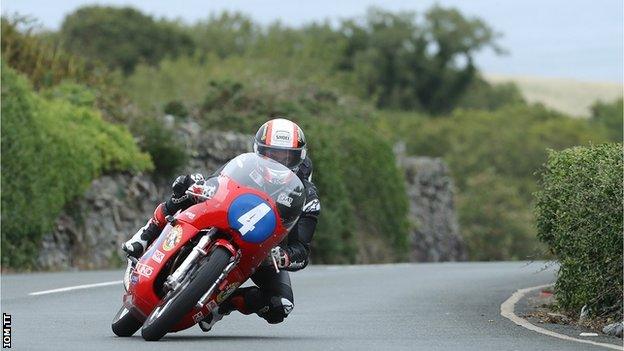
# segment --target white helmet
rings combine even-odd
[[[304,133],[300,127],[292,121],[278,117],[263,124],[258,130],[255,136],[254,145],[254,152],[259,155],[268,157],[282,164],[292,170],[296,169],[306,157],[306,145]]]

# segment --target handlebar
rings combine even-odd
[[[216,186],[209,184],[208,185],[206,181],[202,180],[197,182],[189,187],[185,192],[185,194],[198,198],[204,201],[210,199],[214,194],[216,190]],[[200,194],[192,190],[201,190]]]
[[[198,194],[189,190],[186,190],[185,194],[196,197],[200,198],[202,200],[206,200],[210,199],[210,197],[202,194]]]

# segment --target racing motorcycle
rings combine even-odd
[[[112,331],[120,337],[132,336],[140,327],[143,339],[150,341],[160,340],[167,333],[187,329],[217,310],[223,301],[252,275],[269,255],[270,251],[284,239],[301,214],[305,199],[304,186],[298,177],[289,169],[274,160],[251,153],[245,153],[227,162],[220,174],[190,188],[186,193],[199,199],[198,203],[167,218],[167,224],[160,235],[139,259],[128,257],[130,261],[124,279],[123,305],[113,319]],[[273,261],[276,271],[278,265]]]

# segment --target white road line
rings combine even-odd
[[[517,316],[514,312],[515,304],[524,296],[528,293],[535,290],[544,288],[553,285],[551,284],[545,284],[547,285],[542,285],[518,290],[501,305],[500,310],[502,316],[510,320],[516,324],[530,330],[543,334],[561,339],[599,346],[616,350],[623,350],[624,348],[611,344],[596,342],[589,340],[580,339],[561,334],[536,326],[525,319]]]
[[[27,295],[34,296],[64,292],[68,291],[86,289],[107,286],[121,284],[123,283],[123,280],[119,280],[117,281],[112,281],[99,283],[82,285],[66,287],[62,288],[55,289],[42,291],[32,292]]]

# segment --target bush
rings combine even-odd
[[[183,103],[179,101],[174,100],[169,102],[164,106],[163,111],[165,114],[170,115],[181,118],[187,117],[189,113],[187,109]]]
[[[537,246],[533,230],[531,213],[529,207],[519,194],[517,187],[504,178],[494,173],[490,170],[486,170],[480,173],[468,177],[465,188],[457,197],[457,205],[462,235],[468,247],[469,256],[471,260],[506,260],[533,259],[541,253]]]
[[[1,40],[2,57],[9,66],[27,75],[30,79],[35,88],[49,87],[59,83],[64,79],[71,78],[77,81],[87,80],[89,73],[83,60],[68,53],[49,43],[45,43],[32,33],[32,28],[27,28],[24,33],[18,30],[18,26],[27,26],[31,25],[24,19],[20,18],[10,19],[2,16],[1,23],[1,29],[2,33]]]
[[[317,185],[322,206],[322,211],[313,242],[312,254],[314,263],[333,263],[342,264],[355,263],[358,256],[357,237],[358,233],[354,229],[356,222],[353,205],[349,198],[350,194],[345,181],[344,168],[339,155],[339,147],[335,138],[335,134],[330,131],[326,134],[322,131],[326,125],[316,124],[318,125],[302,125],[308,142],[309,155],[314,162],[313,182]]]
[[[321,218],[314,243],[314,258],[316,263],[356,263],[389,262],[405,260],[408,252],[407,219],[408,204],[403,175],[397,168],[391,146],[363,124],[356,122],[329,122],[320,120],[306,121],[301,121],[310,147],[310,154],[315,166],[314,181],[318,187],[323,207]],[[302,115],[291,115],[296,118]]]
[[[142,64],[138,65],[133,74],[127,77],[125,81],[125,93],[143,112],[160,113],[164,102],[177,101],[189,108],[205,97],[209,82],[215,70],[218,65],[202,65],[198,60],[186,57],[182,57],[175,60],[164,59],[157,67]]]
[[[496,84],[491,84],[480,77],[476,77],[467,88],[465,93],[458,103],[458,108],[469,109],[496,110],[502,107],[510,105],[518,105],[527,104],[518,86],[512,82]]]
[[[52,228],[53,223],[66,203],[86,190],[92,180],[104,172],[121,171],[138,171],[152,168],[149,156],[140,152],[126,128],[105,123],[99,114],[90,108],[75,105],[64,99],[45,99],[33,92],[27,80],[2,63],[2,83],[2,151],[1,200],[3,267],[28,268],[33,266],[41,236]]]
[[[621,320],[622,316],[623,272],[622,268],[623,250],[623,198],[622,175],[623,167],[622,144],[613,144],[585,147],[575,147],[559,152],[551,151],[543,172],[539,190],[536,194],[536,211],[538,237],[547,244],[559,262],[560,266],[555,291],[558,303],[562,308],[577,313],[586,304],[594,315],[615,315],[616,320]]]
[[[188,161],[188,155],[183,144],[175,136],[174,131],[170,128],[166,127],[166,123],[162,119],[146,117],[142,117],[132,120],[131,127],[133,133],[139,137],[139,144],[142,149],[149,153],[154,165],[154,176],[161,179],[169,179],[178,174],[178,172]]]
[[[36,90],[53,90],[52,94],[70,95],[74,94],[74,98],[87,98],[93,102],[107,120],[118,121],[125,121],[127,113],[124,109],[128,99],[120,92],[120,74],[112,73],[100,65],[93,62],[86,63],[83,59],[62,49],[57,41],[48,39],[45,34],[33,34],[32,24],[20,18],[10,20],[2,17],[2,58],[8,66],[26,75]],[[88,86],[88,91],[81,87],[72,92],[72,82]],[[27,27],[21,31],[17,27]],[[57,36],[54,32],[47,36]],[[82,103],[92,103],[86,100]],[[75,95],[77,92],[83,96]]]
[[[335,131],[335,137],[340,141],[338,146],[342,152],[339,159],[344,167],[344,176],[343,180],[346,184],[350,200],[355,210],[358,231],[369,235],[364,242],[371,244],[380,241],[389,241],[392,250],[390,257],[394,256],[394,260],[405,260],[409,241],[406,234],[408,227],[407,217],[408,203],[406,196],[405,181],[403,173],[397,170],[395,158],[391,146],[362,123],[351,123]],[[373,257],[377,261],[384,260],[384,257],[375,257],[374,253],[369,252],[366,256]],[[327,129],[332,128],[332,124],[322,126]],[[316,137],[317,133],[313,133],[312,137]]]
[[[41,91],[42,96],[48,99],[60,99],[65,100],[76,106],[87,107],[95,107],[95,93],[87,87],[75,83],[67,82],[63,82],[63,83]]]
[[[593,104],[591,108],[592,114],[590,120],[595,124],[605,129],[605,130],[611,141],[616,142],[623,142],[624,122],[623,123],[624,107],[623,99],[621,98],[610,103],[606,103],[599,101]]]
[[[427,155],[433,153],[444,155],[449,162],[454,173],[458,178],[458,184],[462,187],[467,176],[482,172],[485,168],[491,168],[495,173],[514,180],[523,187],[521,195],[530,200],[536,178],[532,175],[546,159],[546,148],[560,149],[590,142],[601,142],[606,140],[602,131],[592,127],[587,121],[573,118],[538,106],[508,106],[495,111],[459,110],[453,113],[449,118],[431,121],[422,125],[407,143],[408,149],[411,153]]]

